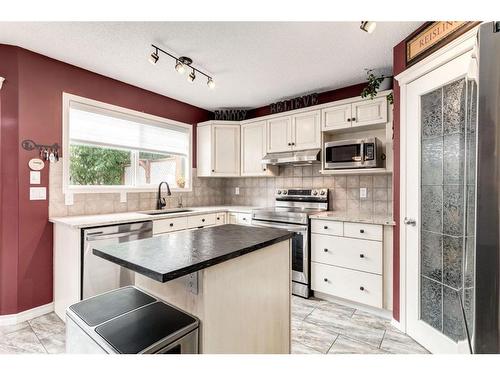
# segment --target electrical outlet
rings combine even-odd
[[[239,187],[235,187],[235,195],[239,195],[240,193],[240,188]]]
[[[366,199],[367,197],[367,188],[360,188],[360,199]]]
[[[40,184],[41,182],[41,176],[40,171],[30,171],[30,184]]]

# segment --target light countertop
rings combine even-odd
[[[110,225],[129,222],[155,220],[178,217],[189,216],[208,213],[228,212],[251,213],[251,210],[257,207],[245,206],[205,206],[201,207],[184,207],[181,209],[186,209],[190,211],[171,213],[167,213],[160,215],[150,215],[139,212],[130,212],[94,215],[71,216],[63,217],[50,217],[49,221],[56,224],[63,224],[75,228],[81,228],[97,226]]]
[[[311,219],[317,219],[333,221],[340,221],[360,223],[375,224],[394,226],[395,223],[392,217],[385,215],[372,215],[350,214],[343,212],[330,211],[326,211],[310,216]]]

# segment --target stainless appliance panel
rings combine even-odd
[[[475,277],[475,311],[473,341],[473,348],[475,353],[500,353],[500,235],[499,231],[500,199],[499,195],[500,187],[500,159],[498,155],[500,148],[500,71],[499,67],[500,57],[500,23],[496,21],[481,25],[479,35],[479,94],[478,117],[478,154],[477,179]]]
[[[131,223],[102,227],[90,228],[82,230],[82,258],[81,281],[81,298],[85,299],[120,287],[134,284],[135,276],[134,272],[94,255],[91,251],[97,246],[116,244],[136,240],[152,237],[152,221]]]
[[[324,148],[325,169],[331,169],[360,168],[370,168],[383,167],[382,145],[381,141],[375,137],[370,138],[358,139],[326,142]]]

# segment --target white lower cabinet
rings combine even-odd
[[[383,293],[382,276],[374,274],[333,266],[315,262],[312,262],[311,266],[312,282],[311,280],[313,290],[321,292],[360,303],[380,308],[382,308]]]
[[[369,224],[313,219],[311,223],[312,232],[311,237],[311,284],[313,290],[319,292],[379,308],[383,308],[383,272],[384,266],[383,225]]]
[[[166,233],[186,229],[188,226],[187,221],[187,217],[178,217],[176,218],[157,220],[153,221],[153,234]]]
[[[195,228],[208,226],[215,225],[216,223],[216,214],[202,214],[204,215],[200,215],[188,216],[187,221],[188,219],[188,228]]]
[[[216,216],[216,220],[215,225],[221,225],[226,224],[227,220],[227,215],[224,211],[223,213],[217,213]]]
[[[229,224],[249,225],[251,224],[251,215],[252,214],[231,212],[230,214],[229,212]]]

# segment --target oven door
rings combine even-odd
[[[309,285],[309,257],[308,234],[308,225],[300,225],[274,222],[270,221],[252,220],[252,225],[256,226],[269,227],[287,230],[294,233],[292,239],[292,281],[304,284]]]

